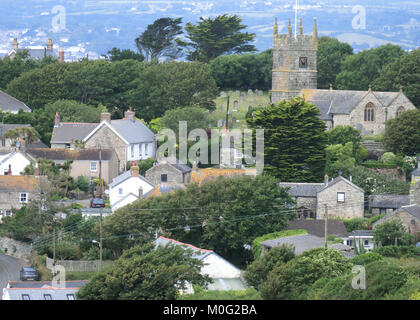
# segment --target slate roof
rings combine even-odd
[[[374,208],[388,208],[397,209],[403,206],[409,205],[410,203],[410,196],[408,195],[381,194],[377,195],[373,195],[371,199],[371,207]]]
[[[28,289],[52,287],[52,282],[50,281],[9,281],[8,283],[8,287],[11,288],[26,288]],[[75,280],[71,281],[66,281],[65,283],[67,288],[79,288],[86,284],[89,281],[85,280]]]
[[[414,217],[420,220],[420,206],[416,204],[412,205],[406,206],[404,206],[400,208],[407,212]]]
[[[131,171],[129,170],[114,178],[110,184],[109,183],[110,188],[113,188],[131,177],[132,177]],[[146,179],[146,178],[140,175],[138,177],[152,186],[153,186],[153,184],[147,180]]]
[[[194,245],[184,243],[173,239],[167,238],[161,236],[154,242],[156,243],[156,247],[161,246],[165,246],[169,244],[179,245],[187,249],[191,249],[194,253],[192,257],[196,259],[202,260],[209,255],[215,253],[211,250],[203,249],[193,246]]]
[[[323,183],[290,183],[282,182],[278,185],[285,188],[290,188],[289,193],[291,196],[296,197],[315,197],[316,199],[317,193],[326,185]]]
[[[268,240],[260,243],[266,247],[271,248],[283,245],[284,244],[293,245],[295,248],[295,254],[300,254],[305,251],[315,248],[322,247],[325,245],[324,239],[320,237],[308,234],[303,234],[299,235],[279,238],[278,239]]]
[[[0,124],[0,138],[3,137],[4,134],[9,131],[18,128],[27,127],[31,127],[31,125],[29,124]]]
[[[324,237],[325,231],[325,220],[312,220],[300,219],[296,220],[290,221],[289,226],[285,229],[289,230],[293,230],[302,229],[306,230],[308,234],[314,235],[320,237]],[[328,219],[327,233],[336,237],[340,237],[343,238],[348,236],[348,233],[346,229],[343,221],[339,220],[334,220]]]
[[[178,161],[177,163],[168,163],[172,166],[183,173],[187,173],[192,171],[191,167],[189,167],[189,166]]]
[[[322,190],[319,191],[321,191],[326,189],[332,186],[341,181],[343,181],[350,185],[354,188],[358,190],[363,193],[364,193],[364,190],[356,185],[345,178],[341,176],[340,176],[333,179],[331,180],[333,181],[329,181],[327,185],[324,184],[324,186]]]
[[[3,289],[10,294],[9,295],[10,300],[23,300],[22,295],[29,295],[30,300],[46,300],[44,295],[50,295],[53,300],[70,300],[68,295],[72,295],[77,300],[76,294],[79,289],[87,283],[87,281],[69,281],[65,282],[67,288],[54,288],[51,282],[45,281],[29,281],[27,282],[9,282],[8,287],[9,288]]]
[[[99,161],[100,153],[98,149],[87,149],[73,150],[57,148],[53,149],[37,148],[32,149],[26,149],[26,152],[31,156],[36,159],[47,159],[59,161],[63,160],[64,161],[68,160],[77,161]],[[102,149],[102,161],[109,161],[112,157],[115,151],[106,149]]]
[[[0,109],[4,112],[8,111],[13,112],[17,112],[21,109],[22,109],[27,112],[31,112],[31,109],[22,102],[4,92],[0,90]]]
[[[331,114],[349,114],[352,110],[368,93],[368,91],[340,90],[316,89],[305,89],[301,91],[307,101],[317,105],[323,112],[329,102],[331,106],[330,111]],[[384,92],[372,91],[372,93],[380,102],[384,107],[388,106],[401,92]]]
[[[50,56],[53,57],[57,57],[53,50],[49,50],[46,48],[26,48],[22,50],[27,50],[28,52],[28,53],[32,59],[36,59],[41,60],[45,58]]]
[[[373,237],[373,231],[371,230],[355,230],[348,234],[349,237]]]
[[[78,140],[81,141],[93,131],[98,125],[98,123],[60,123],[60,125],[54,127],[51,140],[51,144],[56,143],[54,144],[63,143],[71,143],[72,139],[74,141]]]
[[[116,131],[129,143],[152,142],[155,140],[155,135],[142,121],[138,120],[134,121],[127,119],[123,119],[119,120],[112,120],[110,125]]]

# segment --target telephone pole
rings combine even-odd
[[[324,204],[325,210],[325,248],[329,247],[328,246],[327,244],[328,230],[328,208],[327,204]]]
[[[53,228],[53,266],[55,266],[56,260],[56,219],[54,216],[52,224]]]
[[[227,107],[226,122],[226,130],[228,130],[229,114],[229,106],[230,96],[227,96]]]
[[[102,253],[103,255],[102,244],[103,239],[102,233],[102,229],[103,211],[103,207],[101,207],[100,210],[100,244],[99,242],[100,255],[99,270],[101,270],[102,266]],[[99,168],[100,196],[99,196],[102,200],[102,195],[103,191],[102,186],[102,150],[100,145],[99,147]]]

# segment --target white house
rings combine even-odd
[[[18,151],[14,151],[5,155],[0,155],[0,175],[21,175],[25,168],[29,165],[32,159],[26,154],[22,152]]]
[[[142,176],[139,173],[139,167],[132,167],[131,169],[113,179],[113,180],[109,186],[109,190],[110,204],[113,212],[120,208],[125,206],[145,196],[146,194],[154,189],[154,186]]]
[[[165,246],[169,244],[178,245],[186,249],[191,249],[194,253],[192,257],[202,261],[204,265],[201,270],[201,275],[207,275],[212,279],[212,283],[208,285],[207,290],[219,290],[223,291],[232,290],[245,290],[246,286],[241,276],[241,270],[211,250],[201,249],[189,244],[184,243],[171,239],[160,236],[156,241],[156,246]],[[186,294],[194,293],[192,285],[188,284],[186,290],[181,293],[188,293]]]
[[[359,252],[362,247],[365,251],[370,251],[374,249],[374,239],[373,232],[370,230],[354,230],[353,232],[349,233],[348,237],[343,239],[343,244],[353,247],[358,249]]]

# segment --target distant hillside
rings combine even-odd
[[[43,45],[50,36],[57,47],[65,47],[68,59],[75,59],[88,55],[92,58],[97,58],[114,47],[135,49],[134,40],[154,20],[161,17],[183,17],[184,22],[197,22],[200,16],[214,16],[225,13],[241,15],[249,31],[257,34],[255,46],[262,51],[272,47],[272,27],[275,16],[279,19],[280,32],[285,32],[288,18],[291,16],[294,24],[294,0],[235,0],[227,1],[223,0],[167,1],[155,0],[145,1],[135,0],[131,1],[119,0],[114,1],[82,0],[65,1],[61,0],[1,0],[0,5],[0,55],[4,55],[11,50],[11,38],[18,37],[22,47]],[[349,43],[357,50],[373,47],[390,42],[400,45],[407,50],[416,48],[420,42],[420,5],[418,1],[380,0],[338,0],[304,1],[300,0],[300,15],[303,19],[305,33],[312,32],[313,18],[317,16],[319,34],[332,36]],[[352,22],[357,13],[351,13],[354,6],[364,4],[366,11],[366,29],[353,29]],[[65,30],[53,30],[52,22],[60,8],[56,6],[63,6],[65,10]]]

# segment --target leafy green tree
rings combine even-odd
[[[125,249],[130,247],[137,243],[143,243],[154,238],[156,230],[162,235],[206,249],[211,249],[228,259],[242,265],[253,256],[251,251],[244,248],[244,244],[249,244],[250,240],[262,235],[283,229],[292,216],[284,214],[276,214],[288,205],[294,203],[284,188],[278,187],[278,180],[272,177],[257,176],[254,180],[246,175],[233,178],[220,178],[213,180],[205,181],[199,185],[193,183],[168,194],[136,202],[129,206],[120,209],[112,215],[105,218],[103,225],[104,237],[109,237],[104,246],[112,249],[117,256]],[[134,240],[128,240],[128,234],[134,234]]]
[[[29,145],[35,142],[39,141],[39,135],[37,131],[34,128],[30,127],[20,127],[18,128],[12,129],[6,132],[3,136],[6,139],[10,139],[14,140],[14,144],[15,146],[18,141],[19,140],[23,140],[23,142],[27,145]]]
[[[255,116],[247,121],[251,128],[257,129],[258,128],[264,129],[264,139],[265,149],[264,153],[265,165],[264,169],[267,173],[276,177],[283,181],[294,182],[312,182],[321,180],[325,173],[325,149],[327,140],[325,132],[325,123],[319,119],[319,109],[313,105],[300,98],[296,98],[289,101],[283,101],[275,105],[274,104],[255,112]]]
[[[206,129],[208,125],[208,111],[202,108],[196,107],[186,107],[184,108],[178,108],[166,111],[160,121],[160,125],[164,127],[172,130],[176,133],[180,132],[179,131],[179,121],[186,121],[188,128],[188,132],[194,129]]]
[[[144,61],[144,56],[129,49],[126,49],[122,50],[118,48],[115,47],[108,51],[107,55],[103,55],[105,58],[112,62],[113,62],[132,59],[133,60]]]
[[[249,89],[270,90],[272,85],[272,66],[273,62],[272,49],[256,54],[244,54],[226,55],[220,56],[210,61],[210,67],[211,73],[219,87],[223,90],[247,90]]]
[[[318,53],[317,57],[318,75],[318,88],[323,89],[328,89],[331,84],[335,85],[337,76],[340,72],[342,67],[343,62],[347,56],[353,55],[353,48],[349,44],[340,42],[340,41],[334,38],[326,37],[320,37],[318,43]]]
[[[403,87],[403,91],[416,107],[420,108],[420,49],[418,48],[412,51],[393,62],[385,66],[381,71],[378,77],[372,82],[373,89],[384,91],[398,91],[402,85]]]
[[[78,299],[85,300],[173,300],[179,295],[179,291],[186,288],[187,283],[204,286],[209,282],[209,278],[200,274],[200,270],[203,265],[201,261],[192,257],[192,251],[183,249],[179,246],[175,246],[171,245],[154,249],[154,244],[149,244],[141,247],[137,246],[127,251],[111,266],[98,273],[84,286],[77,293]]]
[[[201,17],[197,25],[187,23],[185,27],[189,41],[183,45],[191,49],[188,53],[187,58],[191,61],[196,61],[207,62],[221,55],[228,54],[237,54],[256,51],[255,45],[248,44],[255,39],[255,34],[244,32],[240,32],[248,26],[242,24],[242,18],[237,15],[229,15],[225,14],[215,17],[214,19]]]
[[[145,176],[146,171],[153,167],[155,161],[153,158],[149,158],[145,160],[131,161],[129,161],[127,165],[127,170],[130,170],[131,167],[135,166],[139,167],[139,171],[140,175]]]
[[[268,274],[267,281],[262,284],[261,291],[262,298],[271,300],[276,299],[282,299],[287,300],[300,299],[304,298],[306,293],[314,282],[324,277],[334,278],[350,272],[352,264],[345,258],[341,252],[332,249],[316,248],[305,252],[286,263],[275,266],[273,270]]]
[[[365,50],[358,52],[357,54],[349,55],[343,60],[341,71],[336,77],[337,88],[344,90],[367,90],[368,86],[372,84],[374,80],[378,78],[381,71],[386,65],[395,61],[404,55],[405,53],[401,47],[396,45],[388,44],[373,49]]]
[[[59,113],[61,121],[66,122],[73,122],[94,123],[98,123],[100,119],[101,112],[99,108],[96,108],[92,106],[83,104],[76,101],[68,100],[57,100],[56,102],[45,105],[44,111],[52,120],[52,126],[54,123],[54,117],[57,111]]]
[[[273,248],[249,265],[248,265],[244,274],[244,277],[248,285],[252,286],[258,290],[259,286],[266,281],[268,275],[271,270],[277,265],[286,263],[295,257],[294,248],[286,245],[281,246]]]
[[[338,125],[340,126],[336,126],[327,132],[328,145],[332,145],[339,144],[344,145],[349,142],[353,143],[354,150],[357,150],[361,147],[362,137],[359,131],[351,126],[342,126]],[[356,155],[356,152],[353,153]]]
[[[375,243],[379,243],[381,246],[400,245],[406,245],[411,244],[411,238],[406,236],[406,229],[400,220],[394,219],[393,220],[387,221],[380,224],[374,229],[373,234]]]
[[[329,145],[326,149],[327,157],[326,173],[327,172],[329,176],[333,177],[337,176],[340,172],[346,174],[346,175],[350,173],[356,164],[356,160],[353,155],[353,151],[354,147],[352,142],[349,142],[344,145],[340,144]]]
[[[396,154],[400,154],[414,156],[418,153],[420,153],[420,130],[418,129],[420,126],[420,109],[407,111],[395,118],[387,121],[383,142],[386,149]]]
[[[215,82],[210,73],[208,65],[202,63],[170,62],[158,64],[154,63],[147,66],[146,68],[133,83],[134,88],[127,92],[127,97],[128,105],[135,106],[136,113],[147,121],[162,116],[166,110],[184,106],[199,106],[213,111],[215,107],[213,100],[218,96],[218,90]]]
[[[145,57],[146,62],[156,61],[160,58],[175,59],[179,58],[182,54],[182,48],[180,48],[176,38],[183,33],[181,25],[182,21],[182,18],[173,19],[168,17],[155,20],[152,24],[149,24],[144,32],[137,38],[135,40],[136,45],[141,55]]]

